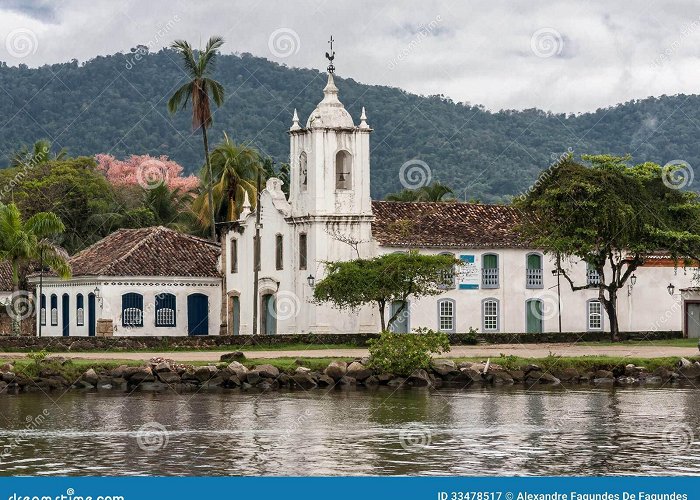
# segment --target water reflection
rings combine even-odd
[[[134,393],[127,397],[119,394],[70,392],[53,400],[38,395],[0,396],[0,474],[103,475],[313,475],[402,474],[509,475],[700,474],[700,446],[695,440],[673,444],[663,432],[669,425],[686,427],[698,438],[700,391],[695,389],[636,389],[608,390],[552,388],[526,391],[520,388],[458,391],[400,390],[360,390],[260,393],[219,392],[191,394]],[[167,431],[152,449],[143,447],[143,425],[161,424]],[[28,429],[28,420],[46,411],[47,416],[38,428]]]

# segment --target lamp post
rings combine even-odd
[[[673,295],[675,290],[675,286],[671,283],[670,282],[668,286],[667,287],[668,294],[672,296]]]
[[[309,287],[314,288],[315,286],[315,278],[314,276],[310,274],[307,278],[307,280]]]
[[[42,311],[45,316],[45,302],[42,309],[43,291],[43,246],[40,250],[40,269],[39,292],[39,318],[38,337],[41,338],[42,330]]]

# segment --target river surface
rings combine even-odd
[[[446,390],[391,389],[256,393],[231,392],[167,393],[69,392],[65,394],[0,396],[0,475],[511,475],[605,475],[610,474],[665,475],[700,474],[700,389],[596,389],[563,387],[531,390],[521,388],[454,391]]]

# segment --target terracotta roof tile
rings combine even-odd
[[[373,235],[381,245],[397,247],[491,248],[523,248],[528,246],[517,232],[516,227],[520,220],[520,213],[512,206],[449,202],[407,202],[373,201],[372,206],[375,217],[372,227]]]
[[[12,269],[10,263],[7,261],[0,261],[0,291],[13,291],[12,276]]]
[[[220,276],[217,265],[221,247],[216,243],[159,226],[137,229],[120,229],[70,258],[69,262],[74,276],[171,276],[216,277]]]

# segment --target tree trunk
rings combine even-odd
[[[610,326],[611,341],[615,342],[620,340],[619,333],[619,329],[618,318],[616,308],[617,289],[613,289],[609,291],[609,299],[603,299],[603,304],[605,308],[608,318]]]
[[[385,314],[385,304],[380,301],[379,300],[378,305],[380,315],[381,327],[381,332],[382,332],[386,331]]]
[[[13,286],[13,293],[11,298],[10,309],[12,313],[12,330],[13,336],[21,336],[21,314],[17,310],[17,304],[19,301],[19,287],[16,283]]]
[[[210,160],[208,139],[206,125],[202,125],[203,140],[205,153],[205,159],[209,178],[209,182],[207,187],[208,191],[208,200],[211,218],[210,219],[211,229],[210,234],[212,241],[216,241],[215,215],[215,211],[213,199],[213,185],[214,181],[212,171]]]

